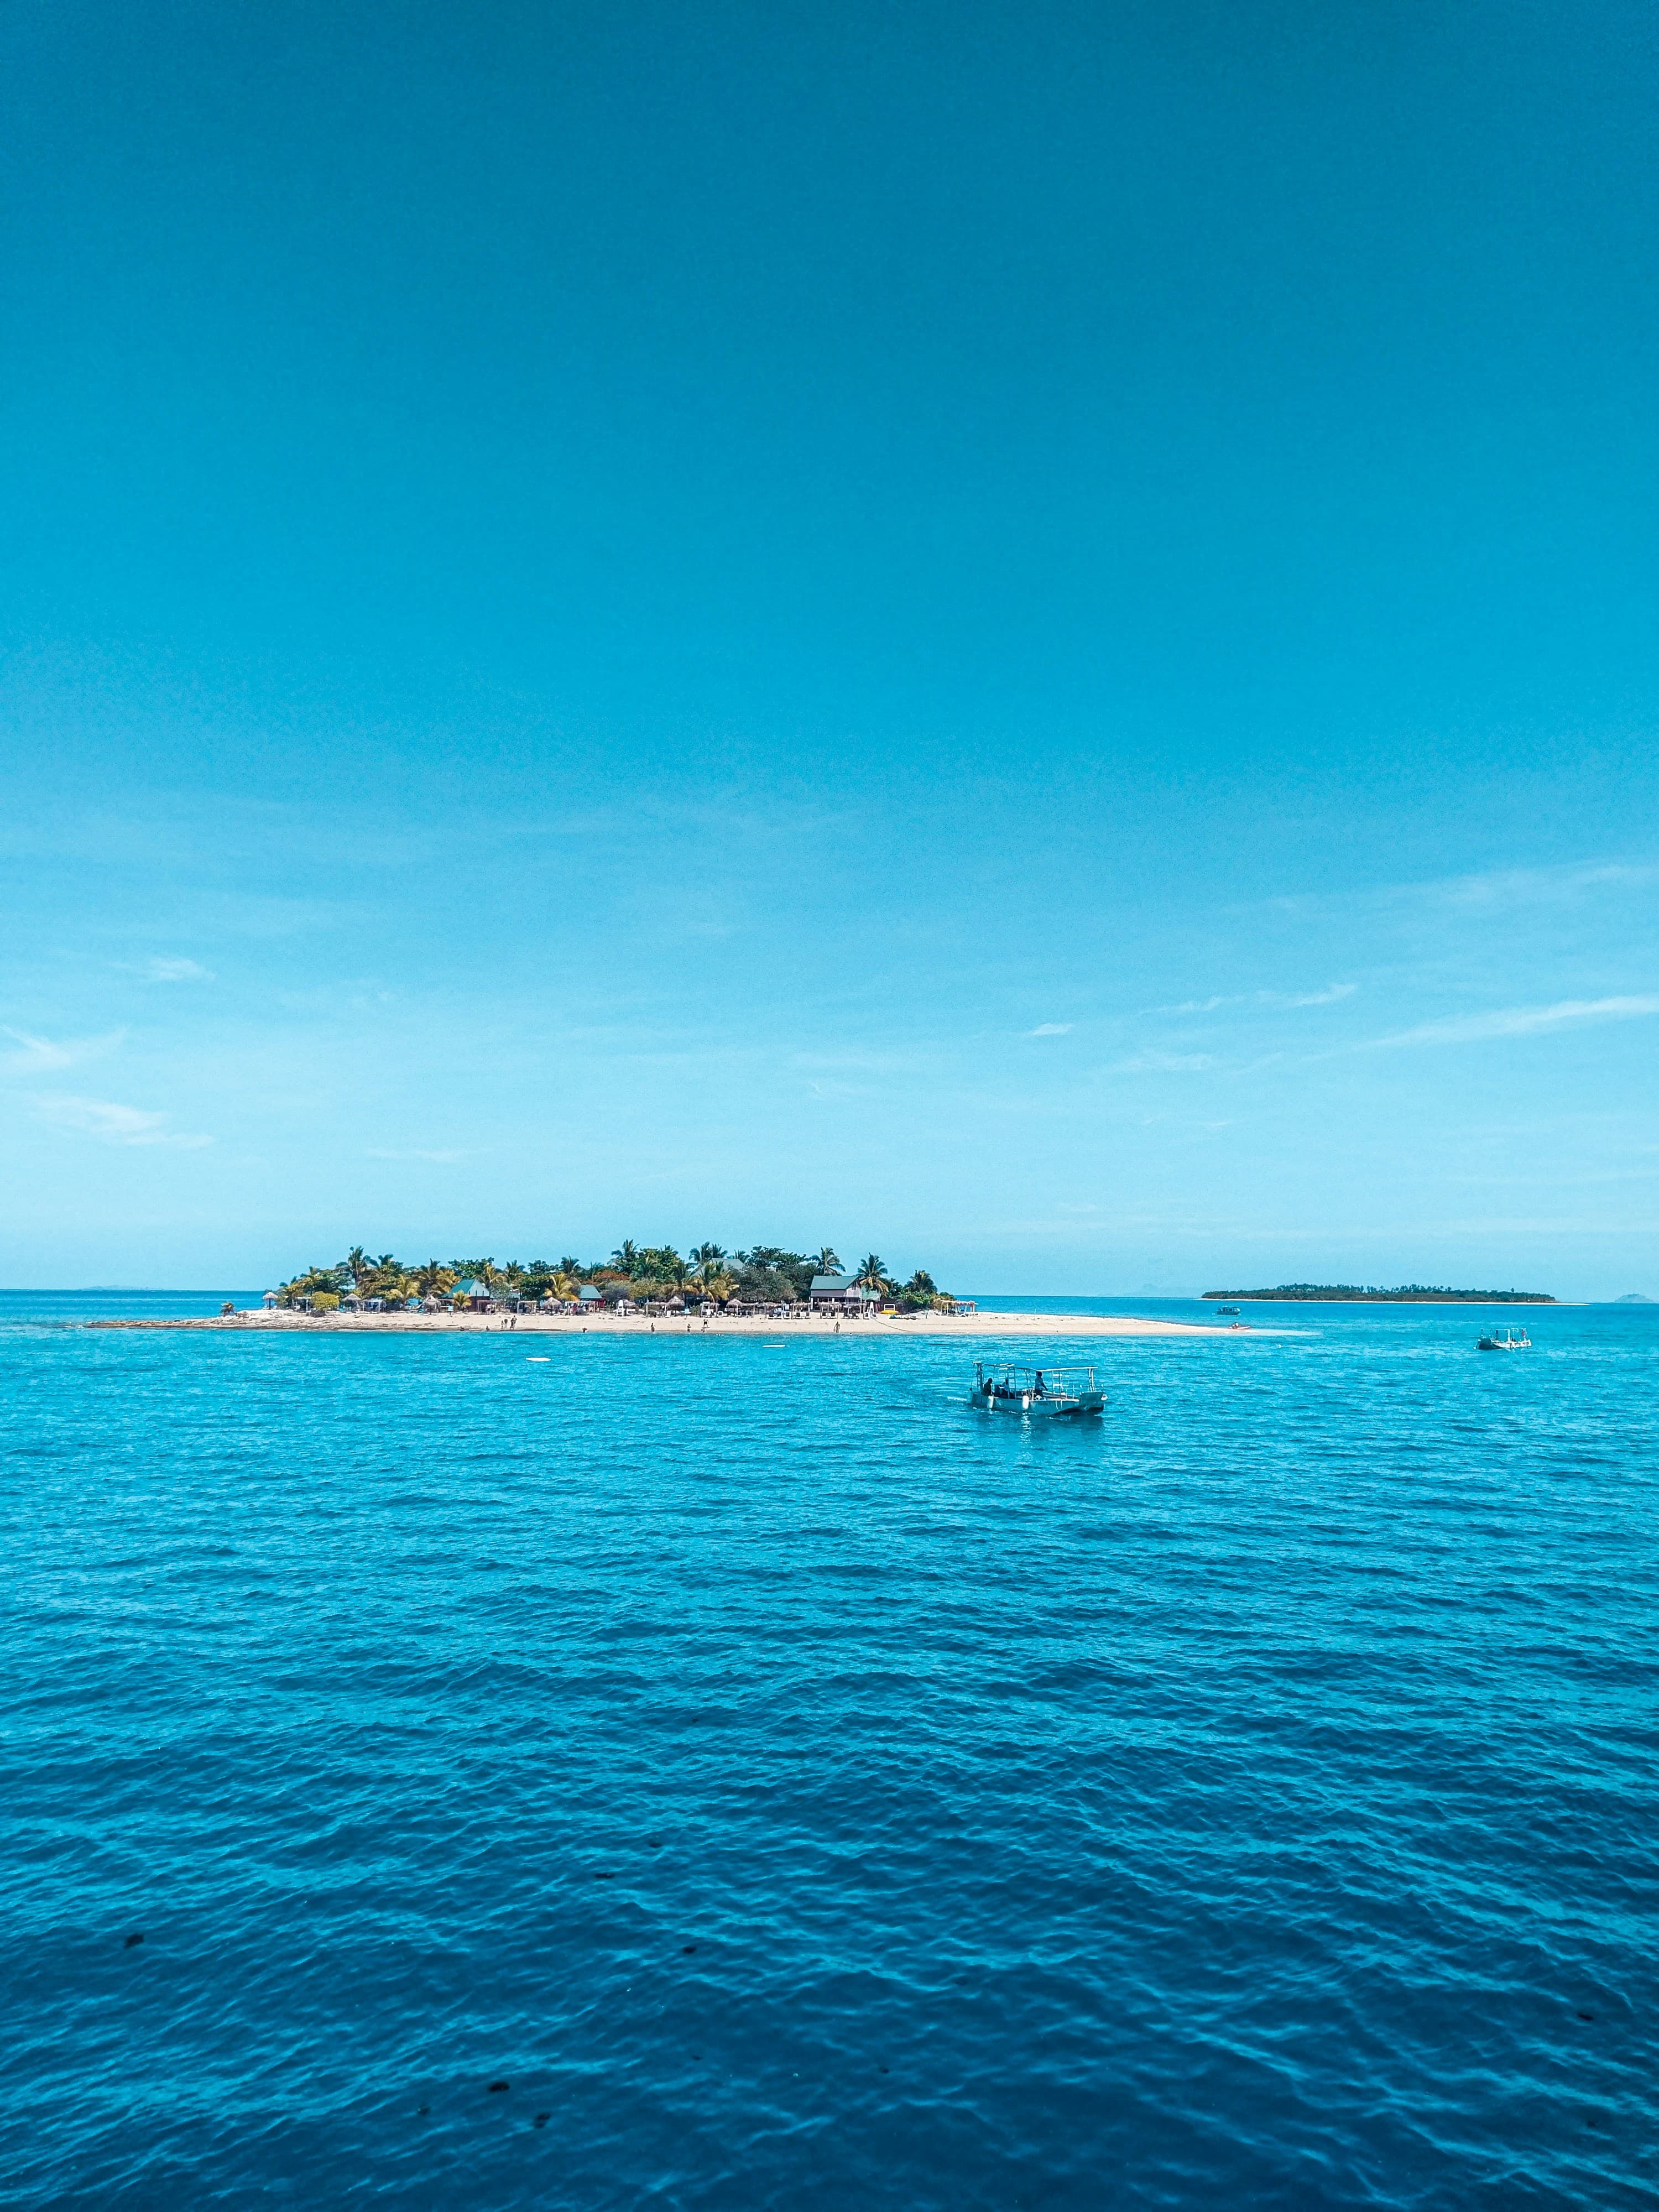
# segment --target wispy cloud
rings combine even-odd
[[[1442,880],[1414,888],[1419,894],[1450,904],[1462,906],[1498,907],[1557,902],[1584,891],[1607,887],[1632,888],[1652,883],[1659,872],[1653,865],[1607,862],[1564,866],[1559,868],[1503,870]]]
[[[1566,864],[1553,868],[1496,870],[1459,876],[1370,885],[1340,894],[1294,893],[1276,895],[1260,902],[1260,909],[1306,921],[1330,917],[1344,911],[1407,915],[1414,909],[1431,914],[1449,908],[1504,913],[1583,902],[1599,895],[1638,890],[1659,882],[1659,865],[1650,860],[1610,860]]]
[[[1291,994],[1266,990],[1248,993],[1213,995],[1205,1000],[1192,1000],[1147,1009],[1149,1014],[1174,1016],[1206,1014],[1223,1008],[1249,1006],[1277,1010],[1289,1010],[1333,1004],[1354,995],[1358,987],[1352,983],[1340,983],[1313,993]]]
[[[1322,991],[1300,994],[1262,993],[1257,994],[1258,1003],[1292,1009],[1322,1006],[1338,1002],[1355,994],[1358,986],[1352,983],[1334,984]]]
[[[118,1050],[126,1033],[119,1030],[96,1036],[56,1041],[0,1024],[0,1034],[13,1039],[15,1049],[0,1053],[0,1073],[27,1077],[58,1073]]]
[[[483,1148],[388,1148],[366,1147],[364,1157],[375,1159],[399,1162],[418,1162],[443,1164],[453,1164],[471,1158],[482,1156]]]
[[[1075,1024],[1069,1023],[1043,1023],[1024,1033],[1027,1036],[1035,1037],[1066,1035],[1071,1032]]]
[[[134,969],[144,981],[161,984],[195,981],[212,981],[216,979],[213,972],[195,960],[181,957],[153,956]]]
[[[817,1072],[831,1074],[841,1073],[878,1074],[914,1073],[926,1070],[933,1065],[932,1056],[924,1052],[908,1053],[851,1049],[835,1053],[810,1053],[799,1050],[790,1055],[790,1066],[805,1072]]]
[[[1452,1044],[1536,1034],[1570,1025],[1659,1015],[1659,994],[1648,994],[1583,1000],[1565,1000],[1543,1006],[1499,1009],[1466,1017],[1449,1017],[1366,1042],[1362,1049],[1430,1044]]]
[[[1200,1054],[1180,1054],[1149,1049],[1114,1064],[1112,1072],[1120,1073],[1200,1072],[1216,1066],[1214,1056]]]
[[[118,1103],[65,1094],[39,1094],[34,1102],[39,1118],[66,1132],[89,1136],[100,1141],[124,1146],[164,1146],[181,1149],[198,1149],[213,1142],[210,1136],[168,1132],[163,1115]]]

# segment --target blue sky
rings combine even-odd
[[[1133,1292],[1307,1277],[1519,1283],[1578,1296],[1659,1288],[1659,850],[1656,40],[1636,8],[928,7],[113,6],[17,0],[2,14],[5,533],[0,547],[1,1279],[261,1284],[355,1242],[405,1253],[590,1254],[623,1237],[875,1248],[962,1287]]]

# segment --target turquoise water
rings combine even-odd
[[[1272,1334],[1070,1346],[1107,1379],[1105,1420],[1052,1430],[971,1413],[963,1348],[931,1340],[444,1337],[100,1333],[72,1325],[84,1303],[0,1297],[7,2032],[0,2048],[0,2191],[24,2208],[380,2204],[396,2207],[1647,2206],[1654,2198],[1659,1308],[1531,1312],[1532,1354],[1477,1355],[1478,1315],[1447,1309],[1275,1310]]]

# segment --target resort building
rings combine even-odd
[[[858,1315],[872,1312],[880,1305],[880,1293],[844,1274],[818,1273],[811,1279],[808,1302],[811,1310]]]

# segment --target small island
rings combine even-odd
[[[1212,1291],[1201,1294],[1207,1300],[1271,1302],[1274,1301],[1546,1304],[1557,1302],[1552,1294],[1508,1290],[1479,1290],[1410,1285],[1390,1288],[1346,1285],[1287,1284],[1267,1289]]]
[[[793,1311],[856,1313],[874,1310],[910,1314],[926,1310],[956,1313],[961,1302],[939,1288],[924,1267],[901,1280],[874,1252],[849,1271],[828,1244],[811,1255],[763,1245],[729,1252],[717,1243],[704,1243],[684,1256],[670,1245],[653,1246],[626,1240],[607,1258],[585,1262],[575,1256],[498,1263],[490,1257],[406,1262],[388,1253],[375,1257],[356,1245],[337,1264],[306,1268],[267,1295],[268,1304],[312,1312],[579,1312],[586,1308],[659,1316],[688,1311],[779,1317]]]
[[[411,1262],[354,1245],[340,1261],[303,1268],[264,1295],[259,1307],[240,1310],[228,1301],[216,1316],[109,1317],[84,1325],[112,1329],[293,1330],[301,1333],[522,1331],[529,1334],[688,1336],[850,1334],[866,1338],[927,1334],[1025,1340],[1042,1337],[1223,1336],[1213,1325],[1131,1315],[981,1311],[976,1302],[942,1290],[925,1266],[902,1275],[873,1251],[850,1268],[828,1244],[810,1255],[767,1244],[731,1250],[710,1241],[682,1255],[674,1247],[624,1241],[606,1258],[499,1262],[487,1256]]]

